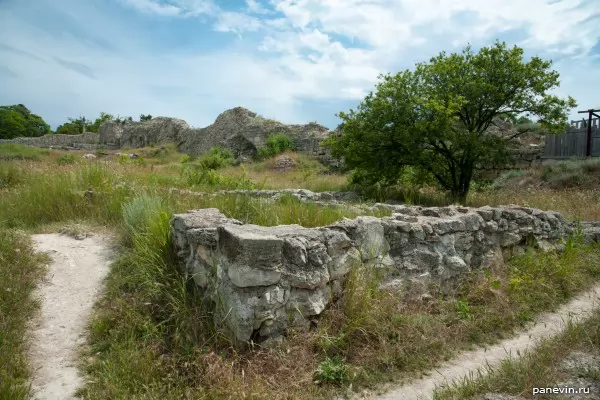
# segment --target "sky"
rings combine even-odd
[[[71,117],[96,118],[101,111],[117,115],[138,117],[140,113],[185,119],[193,127],[206,127],[223,111],[240,105],[261,115],[288,123],[318,122],[332,129],[340,122],[334,114],[356,107],[375,86],[379,75],[407,69],[444,51],[457,52],[469,43],[476,49],[491,44],[497,39],[525,48],[526,57],[536,56],[552,59],[562,79],[557,94],[574,96],[580,106],[571,113],[571,118],[582,118],[575,111],[600,106],[600,0],[201,0],[0,0],[0,105],[24,104],[33,112],[41,116],[54,128]]]

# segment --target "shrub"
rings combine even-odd
[[[286,151],[293,151],[295,147],[292,139],[288,136],[284,134],[278,134],[274,135],[270,135],[267,139],[266,146],[258,148],[257,157],[259,159],[263,159],[275,156],[282,153]]]
[[[235,161],[235,158],[232,152],[228,149],[220,147],[212,147],[207,153],[200,157],[199,162],[202,167],[210,170],[214,170],[234,165]]]

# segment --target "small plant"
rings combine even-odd
[[[188,154],[184,154],[181,158],[181,162],[182,164],[186,164],[190,162],[192,160],[190,156]]]
[[[77,160],[75,156],[76,155],[69,154],[67,154],[60,157],[56,160],[57,164],[62,165],[70,165],[75,164]]]
[[[348,367],[340,356],[335,356],[333,357],[328,357],[319,364],[314,374],[315,383],[331,383],[340,384],[344,382],[348,375]]]
[[[470,308],[469,302],[466,300],[460,300],[460,299],[456,301],[456,309],[458,314],[461,319],[466,320],[472,320],[474,316],[473,315]]]

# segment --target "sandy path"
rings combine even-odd
[[[541,339],[551,337],[563,330],[566,322],[570,319],[574,322],[582,321],[591,316],[592,312],[600,307],[600,285],[596,285],[592,290],[582,294],[563,306],[554,313],[543,314],[538,318],[536,323],[527,330],[520,333],[512,339],[508,339],[490,347],[477,349],[472,351],[460,353],[457,358],[443,364],[428,376],[394,388],[385,394],[372,398],[378,400],[390,400],[394,399],[413,400],[432,400],[434,390],[439,387],[472,374],[476,375],[477,370],[487,365],[494,367],[498,366],[503,359],[527,352]]]
[[[41,234],[32,236],[37,251],[46,252],[50,255],[53,261],[49,268],[47,278],[36,291],[36,295],[41,299],[41,307],[39,315],[32,321],[30,356],[33,372],[32,386],[34,399],[45,400],[71,399],[82,382],[77,370],[77,354],[79,347],[84,341],[85,330],[87,319],[109,269],[111,255],[107,239],[99,236],[90,237],[83,240],[77,240],[67,236],[56,234]]]

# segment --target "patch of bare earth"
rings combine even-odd
[[[47,277],[40,285],[35,294],[41,301],[40,313],[31,321],[30,357],[33,373],[32,386],[33,398],[41,400],[70,399],[83,382],[77,371],[77,359],[78,351],[85,338],[85,328],[93,305],[102,287],[104,279],[108,273],[111,256],[108,239],[102,236],[79,236],[75,238],[58,234],[41,234],[32,236],[37,251],[48,253],[52,260]]]

